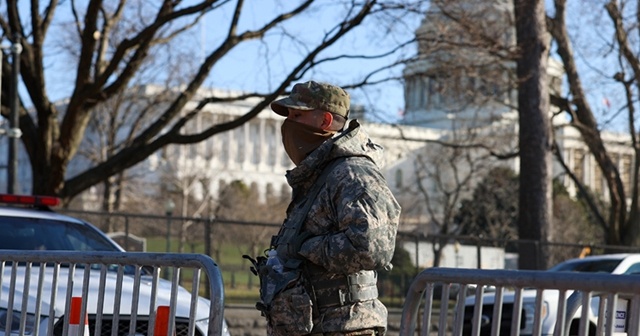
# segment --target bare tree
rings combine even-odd
[[[78,154],[74,162],[76,166],[88,167],[96,165],[107,160],[116,153],[130,144],[137,132],[155,117],[154,112],[158,105],[167,103],[171,97],[164,93],[151,95],[142,94],[137,90],[129,90],[115,95],[103,103],[97,106],[95,116],[89,122],[87,129],[87,135],[79,146]],[[146,175],[139,171],[130,169],[124,170],[113,176],[104,179],[98,187],[102,193],[101,210],[109,212],[123,210],[124,199],[136,194],[140,190],[144,190],[143,185],[137,181]],[[102,225],[103,229],[111,231],[111,218],[105,218],[106,223]]]
[[[461,228],[454,222],[454,217],[462,199],[469,197],[473,187],[488,166],[495,164],[495,159],[484,151],[471,147],[465,147],[464,144],[472,144],[477,141],[475,136],[470,132],[465,132],[466,137],[453,135],[446,144],[432,144],[426,147],[425,153],[417,155],[414,162],[415,168],[415,183],[410,184],[417,187],[418,198],[424,205],[429,217],[429,229],[427,234],[434,233],[439,236],[453,235],[460,234]],[[445,239],[437,239],[436,243],[432,245],[434,256],[434,266],[439,266],[442,252],[449,242]]]
[[[201,177],[198,173],[190,172],[177,179],[173,179],[173,191],[179,195],[179,205],[178,207],[181,218],[192,217],[199,218],[201,214],[207,206],[209,197],[211,197],[210,192],[208,192],[204,195],[200,195],[199,199],[192,205],[193,196],[193,189],[201,185]],[[186,242],[186,231],[195,223],[191,220],[183,220],[180,224],[178,232],[178,238],[179,242],[178,249],[180,253],[184,252],[184,246]]]
[[[61,196],[66,202],[88,188],[137,164],[159,149],[171,144],[192,144],[245,123],[266,107],[292,83],[327,63],[343,59],[378,59],[394,51],[385,51],[378,55],[347,54],[331,48],[370,17],[395,27],[405,15],[418,11],[420,4],[414,1],[404,1],[322,2],[310,0],[300,1],[295,5],[273,7],[281,10],[250,28],[243,21],[245,11],[250,10],[244,1],[206,0],[186,3],[181,1],[137,2],[91,0],[82,9],[77,2],[49,1],[43,9],[39,1],[31,2],[30,6],[18,5],[18,1],[9,0],[0,18],[0,26],[4,38],[19,39],[23,49],[20,59],[20,73],[26,94],[20,101],[19,124],[24,135],[22,139],[31,163],[34,193]],[[151,58],[181,47],[172,43],[191,33],[194,26],[209,13],[220,13],[216,27],[223,27],[216,46],[205,54],[191,73],[184,75],[180,90],[172,100],[158,111],[156,117],[140,128],[127,144],[102,161],[71,177],[67,177],[67,167],[76,155],[98,105],[131,88],[133,79],[140,75],[140,68]],[[272,36],[278,36],[281,45],[298,46],[292,53],[293,58],[274,73],[265,72],[272,84],[257,92],[248,92],[232,97],[208,97],[184,114],[185,105],[193,99],[213,68],[242,47],[255,41],[264,43]],[[260,97],[261,101],[248,109],[247,113],[229,122],[212,125],[197,133],[191,133],[183,127],[209,103],[240,100],[248,97]],[[71,62],[76,65],[70,72],[74,78],[71,93],[64,108],[52,101],[47,79],[47,63],[55,52],[67,52],[76,57]],[[286,24],[315,15],[321,7],[334,6],[334,22],[316,22],[329,25],[316,28],[315,40],[301,38]],[[6,56],[3,62],[2,115],[8,118],[11,66]],[[266,70],[285,54],[277,51],[252,56],[264,60]],[[374,78],[369,74],[344,86],[370,84]],[[60,23],[70,17],[74,20],[67,25],[74,28],[60,30]],[[160,70],[163,66],[160,58],[154,68]],[[387,69],[390,65],[383,65],[379,69]],[[183,40],[182,46],[190,42]]]
[[[593,51],[604,51],[595,54],[597,58],[607,60],[607,66],[598,69],[596,78],[601,88],[613,84],[617,86],[620,99],[619,109],[613,116],[602,113],[594,109],[589,88],[585,87],[585,81],[593,82],[592,77],[585,78],[592,69],[578,66],[580,62],[592,62],[585,57],[589,56],[573,50],[581,45],[576,43],[577,35],[571,33],[571,27],[567,22],[567,0],[554,0],[554,15],[548,18],[548,26],[565,69],[568,86],[568,92],[564,95],[553,96],[553,103],[569,114],[571,126],[578,130],[597,166],[597,172],[606,186],[605,197],[607,208],[602,211],[587,190],[589,186],[583,178],[570,164],[562,163],[583,196],[589,200],[590,209],[606,234],[606,243],[612,245],[625,245],[634,246],[640,243],[640,214],[638,204],[639,191],[638,186],[640,166],[640,145],[637,138],[638,131],[636,123],[637,114],[638,88],[640,81],[640,59],[637,51],[639,46],[633,34],[637,35],[639,22],[637,3],[626,1],[607,1],[603,9],[591,8],[599,20],[592,21],[599,33],[589,40],[589,48]],[[613,150],[603,134],[603,128],[616,117],[624,121],[628,138],[615,146],[621,145],[630,147],[630,158],[626,160]],[[556,156],[563,162],[562,152],[558,151]],[[601,33],[606,31],[611,33],[609,38]],[[604,20],[609,20],[605,26],[600,23]],[[606,117],[599,121],[598,116]],[[603,90],[602,95],[609,94]]]

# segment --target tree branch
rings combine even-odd
[[[602,231],[607,231],[608,225],[597,206],[591,194],[587,190],[584,184],[582,183],[568,166],[564,160],[562,153],[558,144],[555,140],[554,142],[553,149],[556,159],[560,164],[565,172],[570,178],[578,189],[580,195],[583,197],[596,221],[596,223],[604,230]]]

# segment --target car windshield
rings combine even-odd
[[[116,247],[90,227],[73,223],[48,219],[27,218],[15,217],[3,217],[0,220],[0,249],[23,250],[58,250],[81,251],[119,251]]]
[[[623,259],[610,259],[588,260],[577,260],[568,262],[564,262],[557,265],[549,269],[549,271],[581,272],[599,272],[612,273],[614,270],[620,263]]]

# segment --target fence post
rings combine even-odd
[[[419,265],[420,265],[419,260],[419,254],[420,250],[419,247],[420,240],[417,233],[416,233],[414,237],[415,241],[415,262],[416,274],[418,274],[419,273],[421,269]]]
[[[212,217],[208,215],[204,222],[204,254],[208,256],[212,257],[211,235]],[[208,298],[211,295],[209,285],[210,278],[206,277],[205,278],[206,283],[205,288],[205,294]],[[215,261],[219,262],[218,260]]]

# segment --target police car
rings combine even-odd
[[[122,248],[93,225],[79,219],[53,212],[48,207],[58,205],[58,199],[51,197],[44,197],[5,195],[0,195],[0,235],[0,250],[46,250],[69,251],[101,251],[124,252]],[[35,324],[38,320],[38,335],[62,335],[67,289],[68,267],[59,267],[56,301],[51,303],[51,283],[45,282],[41,299],[41,315],[38,319],[34,314],[36,303],[36,290],[30,292],[26,309],[15,309],[9,315],[7,310],[10,287],[8,282],[13,267],[5,265],[0,296],[0,335],[5,335],[5,330],[10,330],[10,335],[18,335],[21,318],[26,318],[26,328],[23,334],[32,335],[36,329]],[[116,268],[106,276],[105,297],[101,331],[95,333],[96,304],[91,302],[97,297],[98,286],[90,286],[87,307],[91,335],[111,335],[111,325],[114,306],[113,302],[117,291],[121,291],[120,312],[131,312],[132,290],[118,290],[116,284],[117,275]],[[191,300],[190,292],[180,286],[176,310],[176,336],[187,335]],[[208,300],[200,298],[198,302],[196,322],[196,335],[205,335],[208,328],[208,314],[210,305]],[[138,304],[135,335],[146,335],[149,322],[149,304]],[[14,300],[21,307],[21,292],[26,273],[25,266],[18,264]],[[157,296],[158,303],[171,297],[171,282],[160,279]],[[130,324],[129,317],[120,315],[118,319],[118,335],[128,334]],[[141,287],[152,286],[141,281],[138,302],[149,302],[150,290]],[[125,267],[122,288],[133,288],[134,279],[126,273],[132,274],[133,270]],[[91,269],[91,283],[96,283],[100,275],[100,269]],[[74,284],[82,284],[83,270],[75,271]],[[46,267],[45,273],[51,277],[53,267]],[[31,269],[32,276],[40,272],[37,266]],[[229,335],[226,323],[223,324],[223,335]],[[151,279],[151,273],[141,275],[143,279]],[[48,316],[52,304],[55,317]],[[53,325],[53,333],[48,333],[49,325]],[[186,317],[180,317],[181,312],[186,312]],[[52,317],[54,323],[50,323]]]

